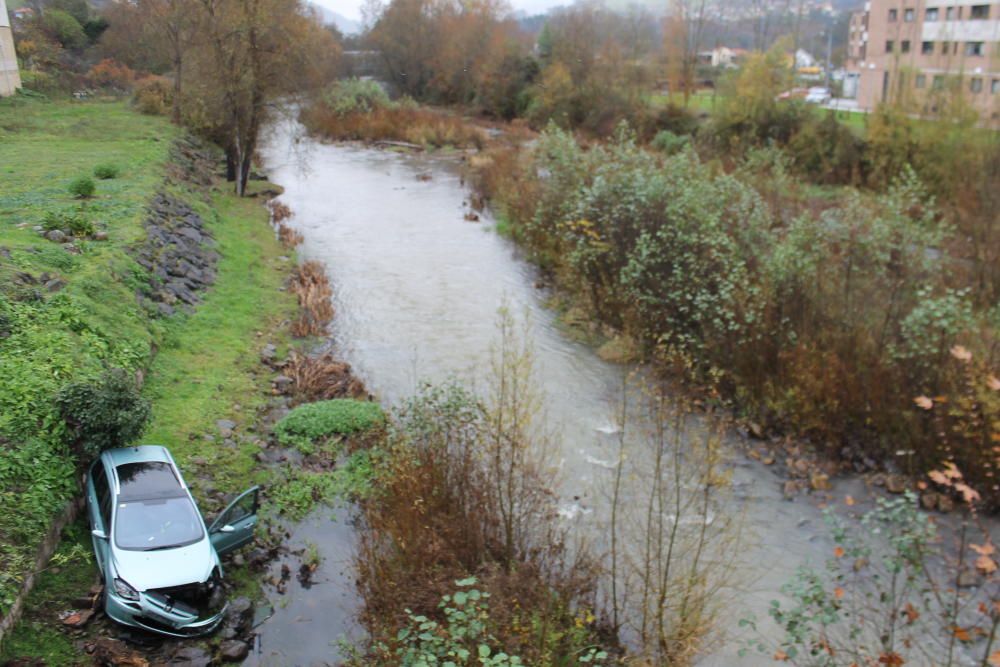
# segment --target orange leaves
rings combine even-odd
[[[900,667],[905,664],[904,658],[895,652],[887,652],[879,656],[878,664],[882,665],[886,665],[890,667]]]
[[[772,658],[777,661],[788,661],[788,655],[784,652],[780,650],[776,650]]]
[[[1000,380],[995,375],[991,374],[986,378],[987,385],[991,390],[996,391],[1000,391]]]
[[[985,545],[970,544],[970,548],[979,555],[975,562],[976,568],[985,575],[991,574],[997,570],[997,564],[991,556],[995,553],[995,547],[988,540]]]
[[[964,363],[971,361],[972,355],[968,349],[961,345],[955,345],[950,350],[951,355],[956,359]]]
[[[834,548],[833,553],[836,558],[840,558],[844,556],[845,552],[844,548],[840,546],[838,546]]]
[[[855,500],[854,499],[851,495],[847,495],[845,498],[845,504],[849,506],[853,506],[855,504]]]
[[[925,410],[929,410],[933,408],[934,403],[930,398],[924,395],[914,398],[914,403],[919,407]]]
[[[970,632],[966,629],[959,626],[954,626],[952,630],[954,637],[960,641],[965,642],[970,642],[972,639]]]
[[[988,664],[992,667],[1000,667],[1000,649],[990,654],[988,658]]]
[[[961,494],[965,503],[969,505],[979,501],[981,497],[978,491],[974,490],[965,483],[960,482],[955,484],[955,487]]]
[[[834,597],[839,600],[843,598],[845,594],[845,590],[841,587],[838,587],[834,589]]]
[[[903,613],[907,620],[907,624],[913,624],[920,616],[919,612],[911,603],[907,602],[906,606],[904,608]]]

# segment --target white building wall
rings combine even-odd
[[[12,95],[15,90],[21,87],[20,79],[10,23],[5,0],[0,0],[0,96]]]

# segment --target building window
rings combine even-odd
[[[910,40],[901,40],[901,52],[905,54],[910,52],[910,48],[911,44]]]
[[[966,42],[965,55],[970,56],[979,56],[983,55],[983,42]]]
[[[939,15],[939,8],[927,8],[925,16],[925,21],[930,22],[937,22]]]
[[[983,79],[978,77],[974,77],[970,79],[970,91],[975,94],[981,93],[983,85]]]
[[[989,18],[990,10],[990,5],[974,5],[971,7],[970,18],[973,19],[977,19],[984,20]]]
[[[949,51],[950,43],[946,41],[945,41],[943,42],[942,43],[942,47],[941,51],[942,55],[948,55]]]
[[[887,40],[885,46],[885,51],[887,54],[891,54],[893,52],[894,48],[894,41],[892,40]]]
[[[888,14],[888,22],[896,22],[898,17],[898,9],[889,9]]]
[[[918,89],[922,89],[926,87],[926,74],[917,74],[915,78],[915,87]]]
[[[913,22],[914,18],[915,10],[911,8],[912,9],[904,9],[904,22]]]
[[[942,90],[944,87],[944,75],[934,75],[932,82],[932,90]]]
[[[932,55],[934,52],[934,42],[930,41],[923,41],[921,47],[921,53],[924,55]]]
[[[991,94],[996,94],[1000,93],[1000,78],[993,78],[991,84]]]
[[[951,21],[955,19],[955,7],[946,7],[946,20]]]

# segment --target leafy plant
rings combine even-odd
[[[151,410],[149,401],[141,396],[134,380],[122,369],[112,369],[104,373],[95,381],[82,381],[71,383],[58,392],[56,401],[79,449],[91,457],[106,449],[125,446],[140,435],[150,418]]]
[[[334,435],[346,435],[370,429],[383,423],[385,418],[382,409],[377,403],[352,399],[334,399],[298,406],[275,425],[274,432],[280,443],[309,449]]]
[[[96,191],[96,186],[92,178],[84,176],[73,180],[68,187],[68,191],[76,197],[82,199],[86,199],[92,197]]]
[[[68,211],[49,211],[45,214],[42,224],[43,228],[48,231],[58,229],[69,233],[74,236],[81,237],[87,237],[93,235],[96,230],[92,221],[87,217],[86,213],[80,210]]]
[[[116,179],[120,174],[120,168],[116,165],[110,163],[106,163],[96,166],[94,169],[94,176],[101,180]]]

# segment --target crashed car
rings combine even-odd
[[[208,527],[173,459],[165,447],[148,445],[104,451],[87,473],[86,496],[93,546],[104,589],[103,609],[110,618],[122,624],[176,637],[199,636],[213,631],[223,619],[227,605],[221,583],[223,574],[220,557],[252,541],[257,520],[258,488],[254,487],[239,495]]]

